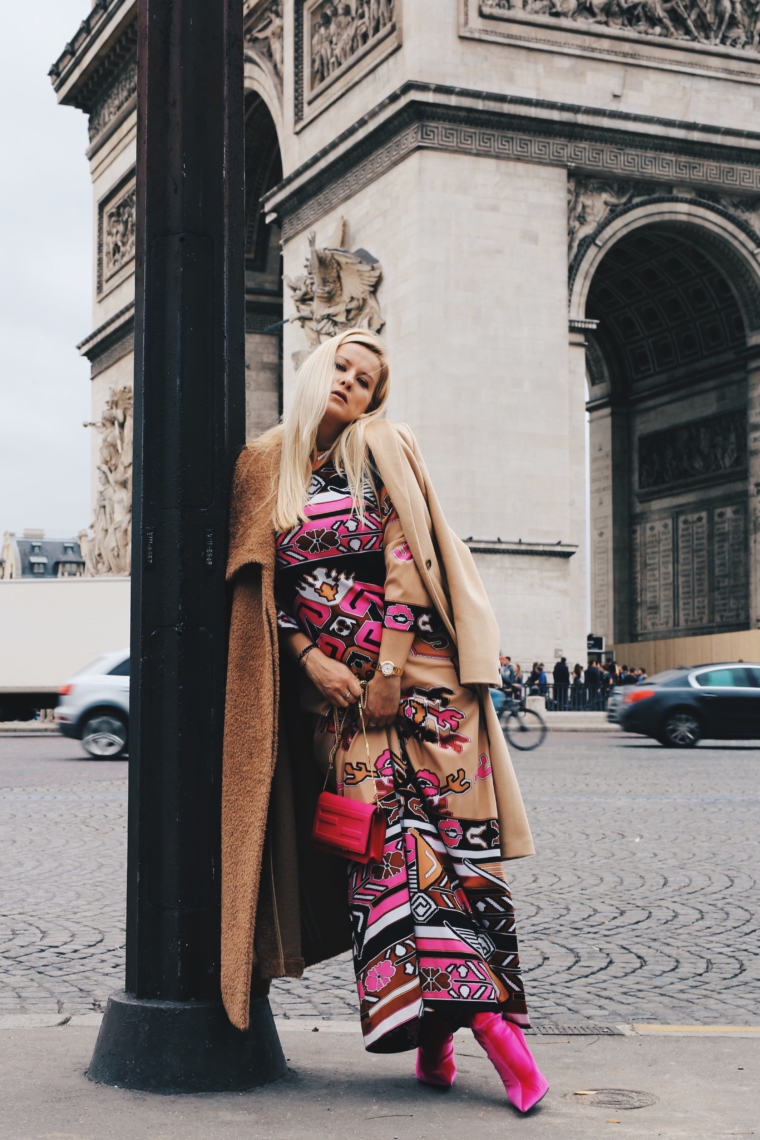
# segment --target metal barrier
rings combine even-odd
[[[540,696],[544,698],[546,711],[577,711],[581,712],[598,711],[605,711],[611,693],[614,687],[606,685],[592,688],[583,683],[579,684],[556,685],[552,682],[541,685],[533,685],[511,686],[516,697],[519,691],[520,703],[524,706],[527,696]]]

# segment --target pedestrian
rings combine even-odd
[[[548,683],[543,662],[537,665],[538,676],[537,677],[538,693],[545,696],[548,690]]]
[[[598,698],[601,681],[601,673],[595,660],[593,658],[586,669],[584,678],[589,709],[596,709],[598,704]]]
[[[512,690],[516,700],[521,701],[522,699],[523,676],[521,667],[519,663],[515,663],[514,668],[515,675]]]
[[[570,680],[570,675],[566,657],[563,656],[555,665],[553,670],[554,692],[555,705],[558,709],[562,709],[566,708],[568,691]]]
[[[577,662],[573,668],[572,681],[571,685],[572,687],[571,696],[573,709],[580,710],[584,709],[585,699],[585,691],[582,666]]]
[[[528,687],[530,695],[537,695],[539,690],[538,689],[539,672],[538,662],[534,661],[531,671],[528,678]]]
[[[245,1030],[251,998],[267,992],[272,977],[301,975],[304,967],[353,947],[364,1047],[377,1053],[417,1050],[416,1075],[422,1082],[448,1087],[454,1079],[453,1032],[468,1025],[497,1069],[512,1103],[525,1112],[548,1090],[520,1030],[529,1024],[514,931],[514,911],[501,860],[533,854],[530,828],[487,685],[498,684],[498,629],[469,550],[448,528],[411,430],[383,419],[391,382],[382,341],[366,330],[352,330],[323,342],[301,366],[284,420],[243,451],[235,472],[228,576],[233,586],[226,710],[222,832],[222,995],[232,1023]],[[349,861],[346,895],[346,861],[309,841],[316,806],[326,783],[333,793],[329,800],[385,831],[383,854]]]
[[[633,670],[630,670],[628,665],[623,664],[621,672],[621,684],[626,685],[636,684],[638,682],[638,678]]]
[[[500,673],[503,689],[508,687],[514,682],[515,672],[510,656],[500,655]]]

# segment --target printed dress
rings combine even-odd
[[[312,474],[303,524],[277,537],[276,591],[280,629],[305,632],[325,654],[345,663],[360,679],[372,676],[384,627],[416,634],[401,679],[401,700],[395,725],[367,732],[375,772],[370,771],[356,710],[352,708],[342,735],[336,763],[337,792],[368,803],[377,795],[387,821],[385,849],[381,863],[349,863],[349,902],[362,1029],[367,1050],[391,1053],[414,1048],[423,1011],[443,1011],[455,1026],[465,1024],[475,1012],[496,1011],[523,1027],[529,1025],[520,971],[512,901],[504,876],[487,734],[477,695],[459,684],[455,649],[429,598],[386,490],[365,485],[363,521],[356,514],[344,473],[327,464]],[[302,708],[314,716],[314,756],[325,770],[335,731],[332,710],[310,684],[302,695]]]

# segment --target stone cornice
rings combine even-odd
[[[119,339],[133,329],[135,304],[131,301],[99,326],[76,346],[80,354],[93,361],[114,339]]]
[[[404,85],[281,182],[264,200],[269,213],[283,218],[283,237],[288,240],[416,151],[423,148],[558,166],[613,179],[645,180],[747,195],[760,195],[760,132],[726,131],[703,125],[570,106],[409,82]]]
[[[567,559],[573,556],[578,550],[578,546],[573,544],[567,544],[560,541],[555,544],[532,542],[492,540],[477,540],[470,538],[464,540],[466,544],[472,553],[519,556],[550,557]]]
[[[49,72],[59,102],[77,107],[89,113],[98,96],[135,48],[137,0],[98,0]]]

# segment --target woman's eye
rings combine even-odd
[[[346,371],[345,367],[342,363],[336,362],[335,366],[336,370],[345,372]]]
[[[359,382],[365,389],[368,388],[368,382],[365,378],[359,377]]]

